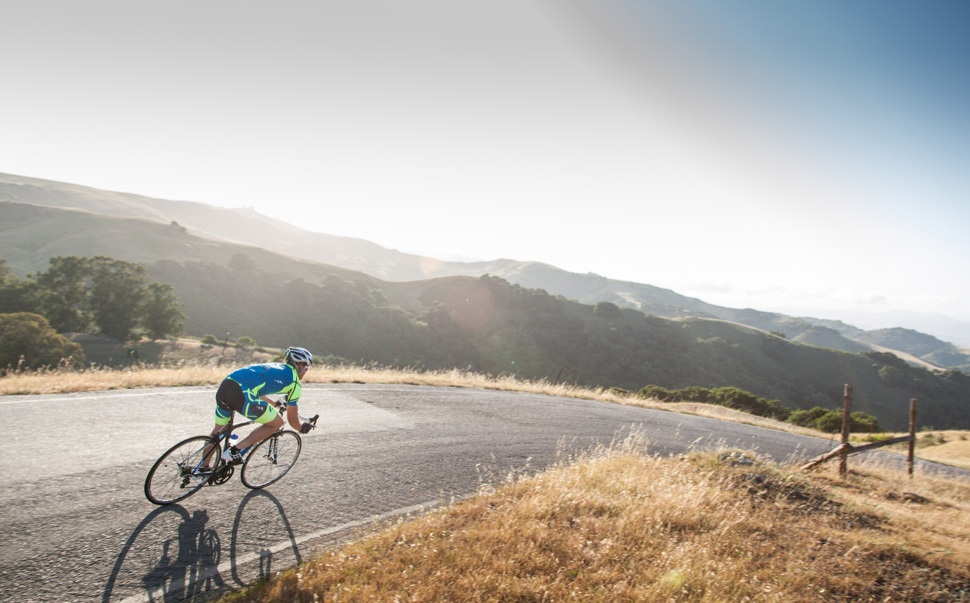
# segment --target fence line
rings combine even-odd
[[[805,471],[810,470],[836,457],[840,457],[839,470],[839,475],[844,478],[848,470],[847,465],[847,459],[849,455],[863,452],[877,448],[899,443],[908,442],[908,476],[913,477],[915,451],[917,404],[917,399],[910,399],[910,411],[909,434],[868,444],[855,446],[849,442],[851,422],[852,394],[852,386],[846,383],[844,391],[844,398],[841,437],[841,445],[835,449],[811,460],[800,468]]]

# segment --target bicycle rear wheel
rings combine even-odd
[[[301,439],[295,431],[282,431],[276,433],[253,447],[242,467],[241,480],[244,485],[252,489],[259,489],[271,485],[283,477],[292,467],[298,459],[302,445]]]
[[[163,454],[155,463],[147,475],[144,486],[146,498],[154,504],[165,505],[185,499],[207,483],[214,473],[210,470],[203,470],[206,460],[213,469],[217,468],[220,458],[218,440],[208,436],[194,436],[175,445]]]

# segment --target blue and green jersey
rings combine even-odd
[[[266,396],[278,394],[284,394],[288,405],[297,405],[302,392],[302,386],[296,369],[288,364],[278,363],[268,363],[248,366],[237,370],[228,375],[228,378],[239,384],[248,401],[252,403],[258,400],[260,396]]]

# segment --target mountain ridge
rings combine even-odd
[[[186,312],[185,330],[197,336],[213,333],[247,336],[273,348],[299,341],[314,350],[325,364],[345,362],[449,370],[459,367],[492,375],[510,374],[526,380],[560,379],[586,387],[615,387],[635,391],[647,384],[671,389],[736,387],[802,410],[839,401],[843,383],[856,385],[855,409],[875,415],[883,427],[896,430],[906,426],[905,402],[919,397],[922,424],[958,428],[970,424],[970,377],[959,371],[933,372],[907,364],[897,352],[849,353],[787,340],[775,333],[723,319],[689,317],[667,319],[601,301],[593,306],[517,285],[496,276],[449,276],[417,281],[389,282],[358,272],[250,246],[200,237],[178,224],[107,216],[84,211],[1,201],[0,206],[0,258],[16,257],[21,270],[44,271],[52,254],[86,256],[101,252],[117,259],[143,263],[151,280],[171,285]]]
[[[544,262],[503,259],[475,262],[446,261],[388,249],[367,240],[306,231],[276,218],[267,217],[250,208],[234,209],[218,207],[199,202],[158,199],[136,194],[107,191],[79,185],[0,173],[0,201],[79,210],[120,218],[140,218],[182,228],[200,237],[246,245],[256,241],[267,250],[342,268],[387,281],[396,282],[454,276],[495,275],[523,287],[539,289],[587,304],[608,302],[665,318],[705,317],[731,321],[785,336],[793,341],[849,352],[892,349],[913,362],[940,369],[956,369],[970,372],[970,357],[955,345],[910,329],[901,329],[910,339],[891,329],[869,331],[838,321],[791,316],[752,309],[737,309],[718,306],[652,285],[616,280],[592,273],[582,274],[567,272]],[[926,349],[927,337],[936,342],[934,349]]]

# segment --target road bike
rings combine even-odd
[[[145,497],[151,502],[158,505],[168,505],[189,497],[206,484],[214,486],[226,483],[235,473],[235,464],[224,461],[221,457],[222,451],[231,445],[233,431],[252,425],[256,421],[247,421],[239,424],[229,423],[228,428],[217,436],[205,435],[194,436],[177,443],[158,458],[147,475],[144,486]],[[241,465],[240,478],[245,486],[254,490],[264,488],[280,480],[293,466],[299,457],[302,447],[302,440],[299,433],[286,429],[286,420],[277,432],[260,442],[241,451],[245,459]],[[308,420],[301,418],[315,428],[319,414]],[[282,411],[286,405],[278,401],[275,406]]]

